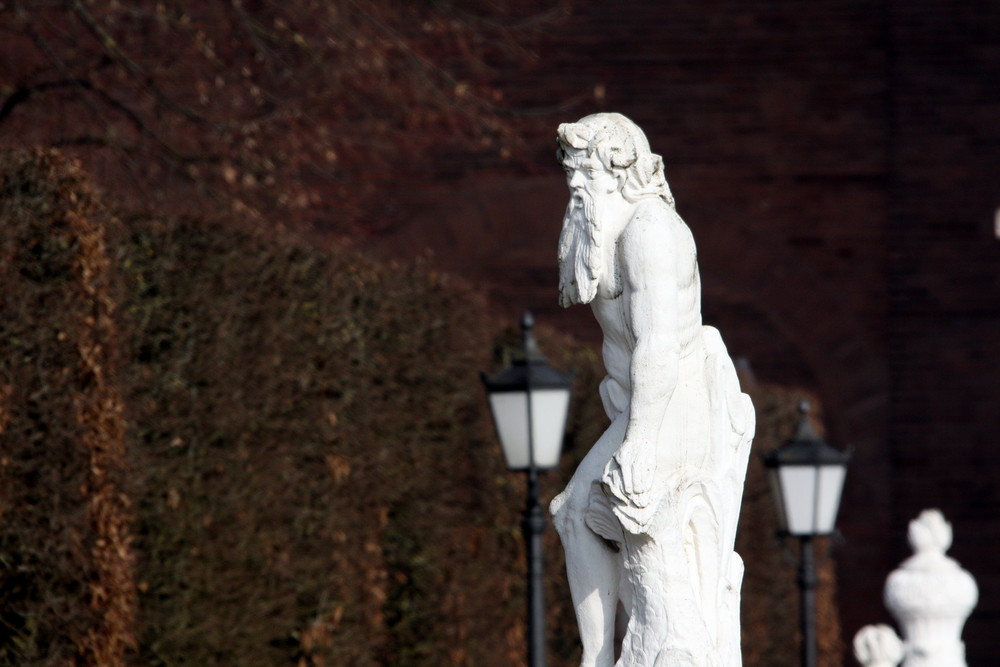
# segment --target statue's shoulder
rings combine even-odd
[[[675,239],[679,233],[683,238],[690,235],[689,230],[674,208],[659,198],[652,197],[638,201],[632,212],[631,219],[626,230],[626,234],[632,242],[644,244]]]

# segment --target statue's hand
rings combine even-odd
[[[606,482],[617,495],[623,495],[622,499],[640,508],[648,506],[651,501],[656,469],[656,462],[652,452],[632,441],[626,440],[620,447],[606,467],[604,477]]]

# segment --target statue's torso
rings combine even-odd
[[[636,345],[636,336],[633,330],[631,312],[633,295],[622,262],[629,261],[641,265],[628,267],[631,272],[641,272],[645,263],[669,264],[673,270],[668,274],[675,282],[677,305],[676,333],[680,348],[679,356],[684,357],[696,348],[700,337],[702,321],[700,307],[700,281],[693,238],[688,228],[672,209],[658,201],[641,204],[636,214],[655,215],[659,224],[668,225],[672,248],[643,247],[643,253],[627,258],[623,257],[621,240],[617,243],[614,252],[615,271],[622,288],[613,296],[600,289],[591,306],[604,335],[602,351],[607,376],[601,391],[611,400],[604,403],[612,420],[626,408],[631,395],[631,358]]]

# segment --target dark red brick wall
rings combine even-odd
[[[939,506],[955,527],[955,545],[951,554],[977,577],[981,600],[965,631],[970,665],[1000,664],[1000,572],[995,555],[1000,551],[1000,459],[996,443],[1000,427],[1000,352],[1000,243],[994,231],[994,215],[1000,205],[1000,2],[955,2],[892,3],[890,10],[892,46],[891,210],[889,220],[889,286],[890,447],[894,477],[894,523],[901,526],[924,506]]]
[[[572,101],[555,118],[564,122],[598,110],[618,110],[639,122],[665,160],[668,180],[699,245],[706,320],[720,328],[732,354],[748,358],[759,380],[802,383],[822,395],[830,440],[855,452],[840,522],[846,541],[837,548],[842,625],[847,643],[863,624],[889,620],[880,597],[885,576],[906,556],[905,523],[926,507],[940,507],[955,526],[955,556],[979,579],[983,597],[966,633],[970,665],[1000,664],[1000,570],[992,561],[1000,540],[1000,450],[994,445],[1000,425],[1000,353],[1000,241],[993,234],[994,211],[1000,206],[1000,2],[815,0],[670,2],[574,0],[572,17],[551,33],[543,57],[532,69],[508,73],[509,101],[544,106]],[[555,302],[555,245],[566,190],[552,157],[554,127],[527,139],[537,150],[534,172],[485,178],[480,173],[450,184],[411,188],[399,200],[410,222],[379,241],[388,252],[406,252],[423,242],[435,248],[438,262],[477,281],[512,315],[530,306],[541,319],[590,338],[598,335],[585,307],[559,313]]]

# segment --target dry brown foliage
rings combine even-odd
[[[79,169],[52,152],[39,152],[27,157],[3,155],[0,161],[0,190],[2,315],[0,319],[0,363],[3,391],[2,466],[0,470],[2,505],[0,611],[0,660],[20,664],[122,665],[126,650],[135,646],[134,627],[135,600],[129,507],[120,485],[125,452],[125,428],[115,366],[118,349],[114,279],[105,239],[107,216],[91,194]]]
[[[102,187],[124,201],[166,212],[213,212],[295,222],[345,234],[358,231],[358,220],[370,215],[394,179],[457,161],[430,159],[462,155],[467,164],[504,163],[521,151],[519,127],[530,120],[506,103],[498,73],[528,66],[537,57],[533,47],[546,28],[565,17],[565,1],[469,0],[462,2],[383,2],[376,0],[233,0],[209,3],[186,0],[140,3],[111,0],[23,1],[0,3],[0,147],[56,146],[83,157]],[[328,201],[337,201],[338,216],[329,216]]]

